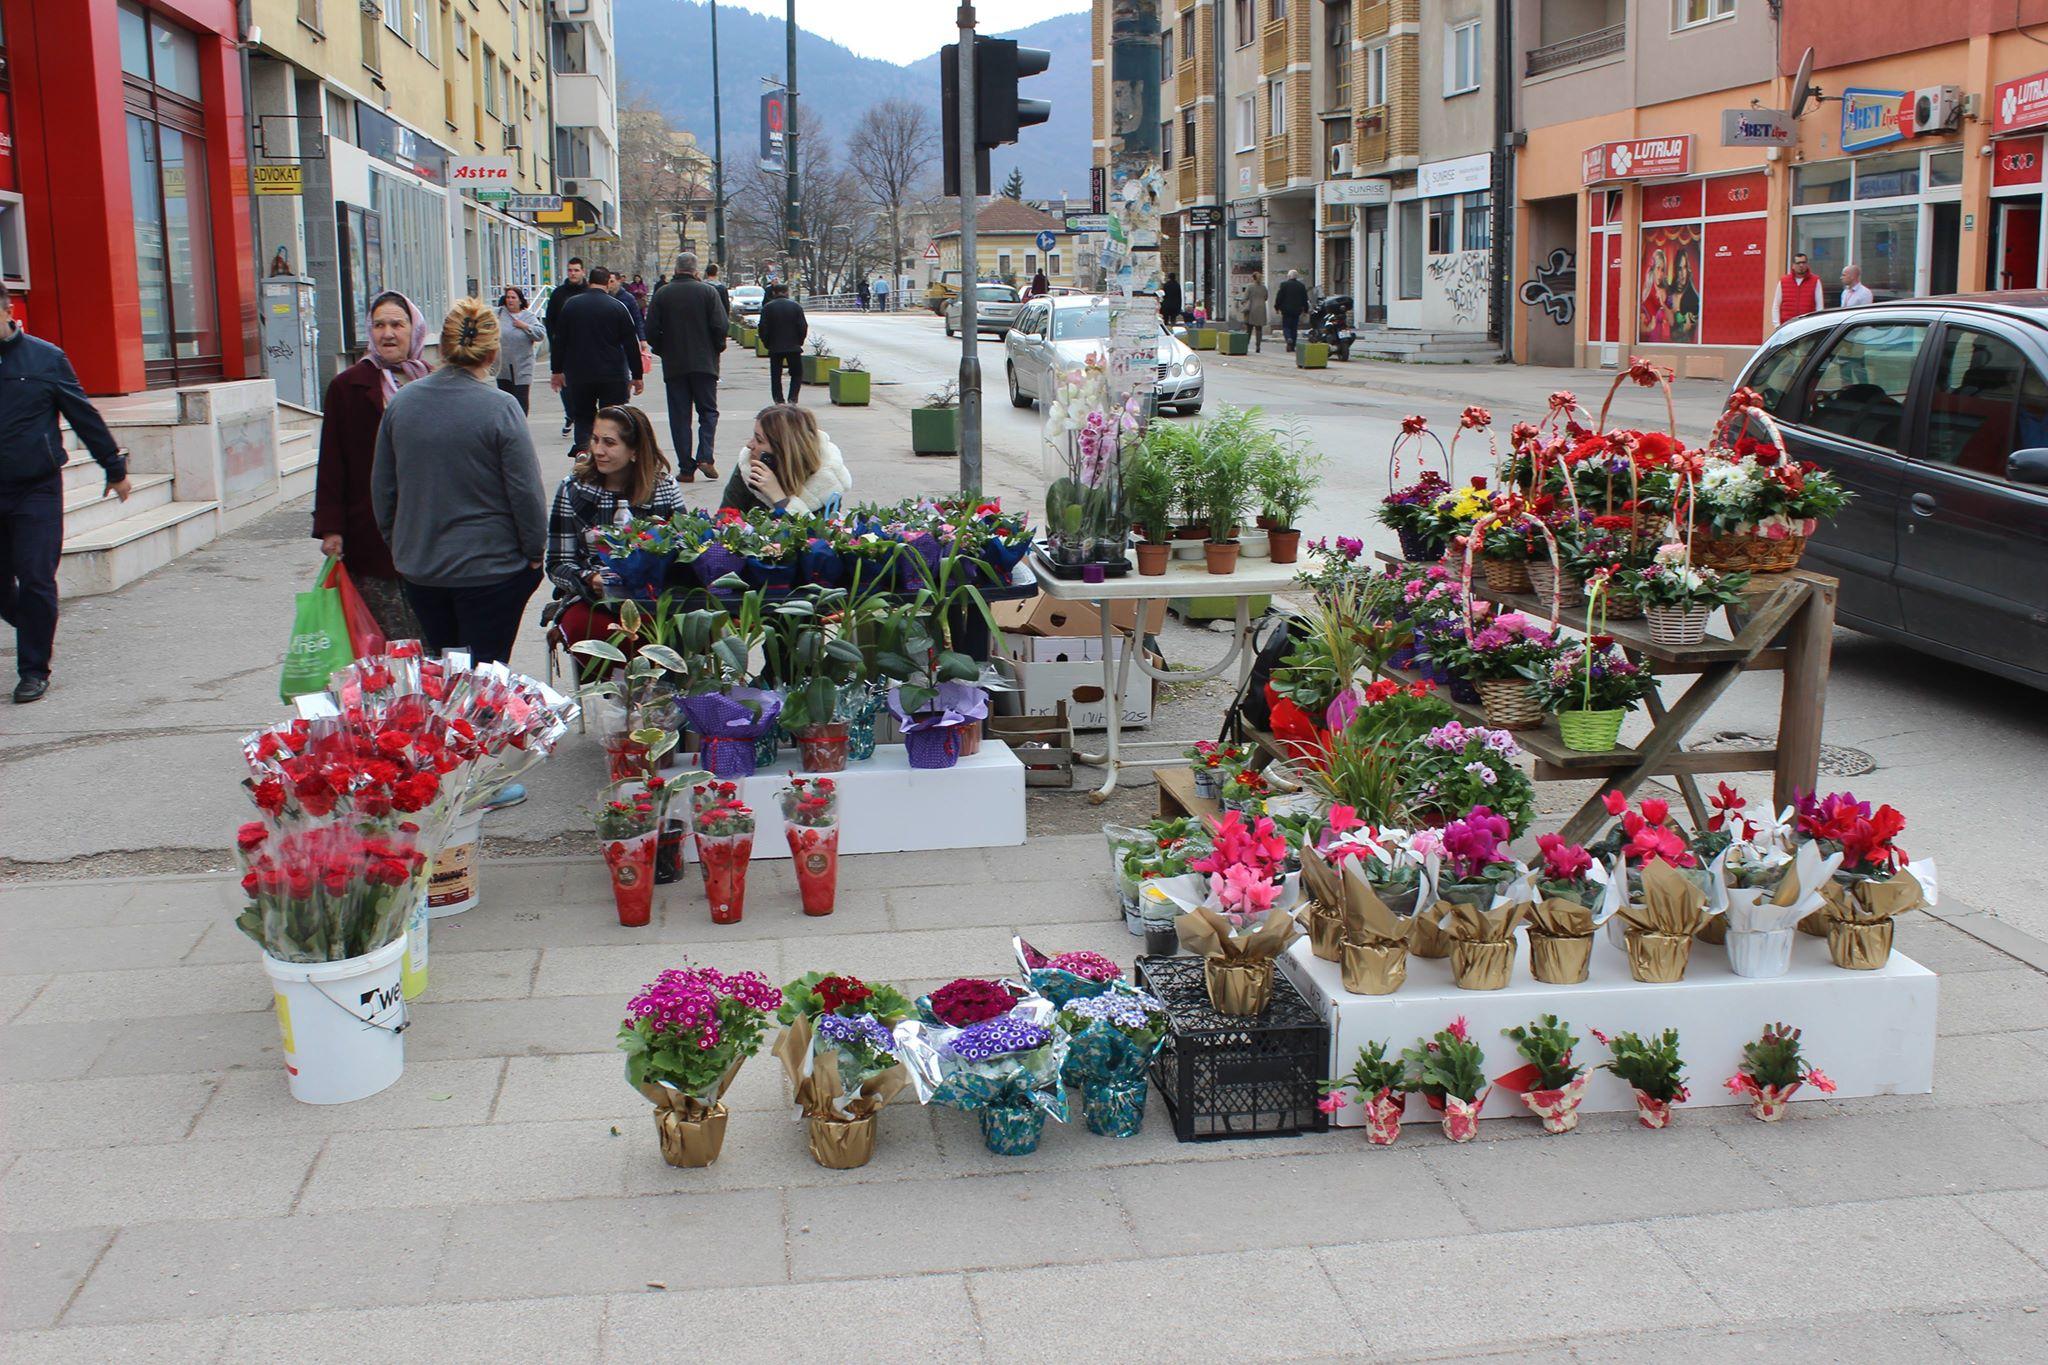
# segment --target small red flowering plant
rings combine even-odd
[[[837,824],[839,795],[837,785],[832,778],[792,776],[788,785],[778,793],[778,802],[784,823],[809,828],[829,828]]]
[[[1478,1101],[1488,1086],[1484,1071],[1485,1060],[1482,1048],[1473,1040],[1465,1016],[1459,1016],[1432,1037],[1420,1040],[1402,1054],[1408,1069],[1408,1090],[1422,1093],[1440,1108],[1447,1096],[1470,1104]]]
[[[1693,848],[1691,835],[1672,819],[1668,801],[1648,796],[1633,806],[1619,791],[1609,791],[1603,797],[1607,812],[1618,821],[1608,834],[1588,850],[1603,858],[1623,855],[1634,879],[1643,865],[1662,860],[1678,870],[1697,870],[1701,863]]]
[[[752,834],[755,830],[755,817],[751,808],[741,801],[731,800],[721,802],[699,811],[696,816],[696,834],[706,838],[720,838]]]
[[[786,1026],[800,1016],[816,1019],[827,1014],[853,1018],[869,1014],[888,1027],[912,1014],[913,1008],[909,1000],[893,987],[883,983],[869,983],[851,975],[813,971],[790,981],[783,989],[783,1002],[778,1012],[778,1020]]]
[[[1017,997],[1001,982],[976,978],[961,978],[953,981],[933,992],[921,1002],[922,1012],[938,1023],[953,1028],[966,1028],[1007,1013],[1015,1006]]]
[[[1742,1063],[1723,1084],[1731,1094],[1751,1100],[1753,1110],[1763,1105],[1782,1105],[1803,1085],[1810,1084],[1822,1094],[1835,1093],[1836,1083],[1803,1057],[1800,1031],[1781,1022],[1768,1025],[1758,1039],[1744,1044]]]
[[[1895,842],[1905,827],[1905,817],[1894,808],[1881,804],[1874,811],[1869,803],[1846,791],[1821,797],[1810,793],[1801,795],[1794,805],[1794,833],[1799,840],[1817,842],[1825,852],[1841,852],[1843,856],[1837,875],[1844,880],[1884,880],[1907,868],[1908,854]]]
[[[606,843],[644,836],[654,830],[661,818],[659,795],[637,787],[627,788],[623,784],[615,785],[610,796],[592,812],[598,838]]]
[[[677,1092],[705,1106],[715,1103],[742,1063],[760,1049],[770,1016],[783,1005],[783,994],[755,972],[724,974],[706,966],[667,969],[631,999],[616,1042],[625,1055],[626,1080],[638,1090],[650,1086]]]

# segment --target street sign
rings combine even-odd
[[[1097,166],[1090,169],[1090,209],[1092,214],[1101,215],[1107,213],[1107,167]]]
[[[1057,245],[1057,236],[1052,230],[1042,230],[1036,235],[1035,244],[1041,252],[1051,252]]]
[[[1797,137],[1788,111],[1757,108],[1723,110],[1721,117],[1721,145],[1725,147],[1746,146],[1790,147],[1796,145]]]
[[[303,168],[299,165],[267,165],[257,164],[250,167],[252,192],[259,196],[297,196],[303,194]]]
[[[923,259],[930,260],[940,260],[940,252],[936,241],[930,241],[923,252]]]
[[[536,213],[560,212],[563,206],[563,197],[556,194],[512,194],[506,204],[506,211],[516,213]]]
[[[1221,210],[1215,206],[1196,206],[1186,210],[1188,227],[1196,229],[1212,229],[1218,226],[1222,220]]]
[[[1087,215],[1070,215],[1065,218],[1065,230],[1070,233],[1107,233],[1110,229],[1110,220],[1108,214],[1089,214]]]
[[[500,190],[509,193],[515,172],[512,158],[505,156],[475,156],[450,158],[447,167],[448,182],[452,187],[479,191]]]
[[[1264,215],[1251,215],[1235,219],[1232,225],[1235,237],[1241,240],[1263,239],[1269,235],[1269,218]]]

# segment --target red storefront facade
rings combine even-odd
[[[105,394],[262,375],[248,191],[247,132],[234,0],[0,0],[0,132],[11,133],[11,150],[0,142],[0,228],[11,234],[0,246],[0,270],[9,274],[31,331],[65,348],[89,393]]]

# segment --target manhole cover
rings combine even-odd
[[[1874,757],[1861,749],[1822,744],[1818,764],[1820,774],[1838,778],[1851,778],[1874,772],[1876,765]],[[1724,731],[1684,746],[1691,751],[1715,751],[1767,747],[1775,743],[1772,737]]]

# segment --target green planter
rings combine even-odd
[[[758,334],[755,328],[742,323],[738,333],[738,339],[741,346],[748,349],[756,349],[758,342]]]
[[[917,454],[956,454],[959,449],[959,409],[955,407],[941,408],[918,408],[911,411],[913,452]]]
[[[770,353],[764,341],[760,340],[757,332],[754,341],[754,349],[757,357],[764,358],[769,357]]]
[[[808,354],[803,357],[803,379],[805,383],[814,385],[825,383],[828,375],[837,370],[841,360],[838,356]]]
[[[1173,332],[1174,337],[1183,344],[1192,348],[1194,344],[1193,332],[1186,328],[1176,328]]]
[[[1190,344],[1193,349],[1200,351],[1212,351],[1217,348],[1217,329],[1203,327],[1195,330],[1193,334],[1194,340]]]
[[[826,372],[831,402],[836,405],[849,406],[864,406],[870,402],[871,378],[870,373],[864,370],[848,371],[836,368],[836,358],[832,358],[834,366]]]
[[[1218,596],[1214,597],[1196,597],[1176,600],[1175,608],[1185,621],[1231,620],[1235,618],[1239,599]],[[1248,598],[1248,608],[1255,621],[1270,605],[1272,599],[1268,594]]]
[[[1218,349],[1221,353],[1231,355],[1245,355],[1249,353],[1250,337],[1248,332],[1232,330],[1218,333]]]
[[[1297,368],[1312,369],[1328,368],[1330,347],[1325,343],[1301,341],[1297,343],[1296,354]]]

